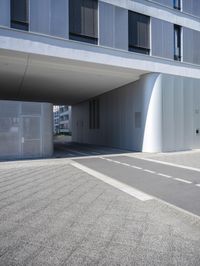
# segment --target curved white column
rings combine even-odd
[[[162,88],[161,83],[162,75],[160,74],[148,74],[143,77],[145,80],[145,89],[144,98],[146,119],[144,129],[144,133],[142,149],[143,152],[161,152],[162,150]]]

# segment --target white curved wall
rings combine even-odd
[[[142,76],[139,80],[135,82],[111,91],[98,97],[100,101],[100,129],[89,129],[89,102],[87,101],[72,107],[72,135],[73,141],[84,143],[96,144],[103,145],[125,149],[139,151],[147,151],[149,152],[160,151],[162,146],[162,129],[160,109],[161,109],[161,91],[159,85],[159,74],[147,74]]]

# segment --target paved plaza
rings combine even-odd
[[[0,163],[0,266],[31,265],[72,265],[76,266],[81,265],[147,265],[163,265],[200,266],[200,221],[198,217],[156,199],[142,201],[123,192],[78,169],[71,165],[72,160],[66,159],[50,159],[46,160]]]

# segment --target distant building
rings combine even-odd
[[[54,106],[54,134],[67,133],[71,132],[71,108],[70,106],[62,105],[60,106]]]

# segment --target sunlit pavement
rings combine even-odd
[[[197,216],[154,198],[143,201],[110,185],[72,165],[76,160],[72,160],[63,158],[31,161],[0,163],[0,266],[11,265],[117,265],[200,265],[200,220]],[[115,163],[100,159],[110,165]],[[85,159],[79,159],[78,164],[83,165],[80,160],[89,160]],[[109,159],[110,155],[104,157]],[[129,167],[124,165],[120,167]]]

